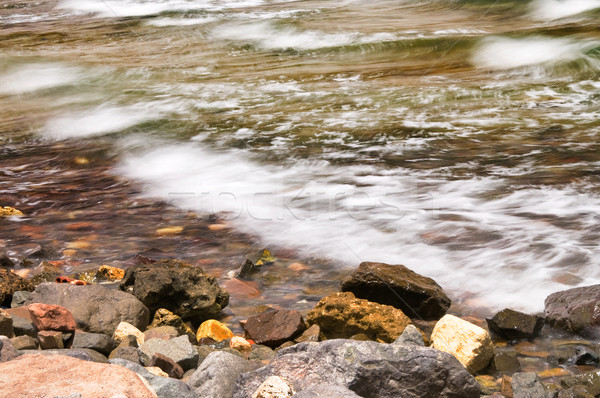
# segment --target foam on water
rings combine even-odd
[[[565,287],[551,280],[570,266],[580,267],[578,274],[586,278],[583,284],[597,283],[600,279],[600,271],[591,264],[572,263],[574,258],[594,259],[600,255],[600,248],[586,241],[586,231],[598,224],[599,198],[568,189],[532,188],[510,191],[501,178],[477,178],[468,180],[448,181],[430,174],[400,169],[385,170],[372,166],[335,167],[324,161],[302,161],[276,167],[253,163],[242,151],[214,153],[198,146],[175,145],[128,157],[121,169],[125,176],[147,183],[149,195],[166,199],[182,207],[208,213],[220,213],[238,227],[261,237],[266,246],[297,247],[306,255],[329,257],[353,268],[361,261],[379,261],[404,264],[435,279],[451,291],[474,294],[482,303],[498,309],[508,307],[531,311],[541,310],[546,295]],[[485,194],[505,187],[506,195],[484,200]],[[556,218],[573,220],[570,226],[551,222]],[[253,131],[238,131],[244,137]]]
[[[20,65],[12,68],[0,76],[0,94],[16,95],[73,84],[85,77],[84,71],[76,67],[55,63],[39,63],[35,64]]]
[[[189,18],[155,18],[150,20],[145,24],[159,27],[178,26],[185,26],[200,25],[209,23],[217,21],[218,19],[217,17],[209,16],[203,16],[205,17]]]
[[[531,4],[531,11],[534,18],[545,20],[555,20],[575,15],[598,8],[600,8],[600,0],[534,0]]]

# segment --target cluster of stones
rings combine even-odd
[[[216,319],[229,302],[229,294],[220,288],[215,278],[182,261],[164,260],[150,264],[138,264],[123,272],[105,267],[100,271],[106,278],[122,278],[119,291],[95,284],[83,286],[45,282],[36,286],[3,268],[0,293],[5,310],[0,310],[0,383],[6,396],[41,396],[104,397],[122,394],[139,397],[265,398],[284,397],[479,397],[483,395],[511,397],[584,397],[600,395],[600,377],[595,373],[562,377],[560,386],[545,385],[537,373],[521,372],[517,358],[502,348],[537,337],[544,324],[574,333],[594,333],[599,324],[600,286],[574,289],[548,296],[544,318],[506,309],[487,320],[490,333],[480,326],[446,313],[452,302],[435,281],[400,265],[364,262],[341,283],[341,291],[322,298],[306,317],[294,310],[270,309],[243,321],[244,336],[238,336]],[[598,367],[598,356],[591,350],[579,349],[575,361]],[[495,346],[492,338],[509,342]],[[503,375],[500,380],[484,374]]]

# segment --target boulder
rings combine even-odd
[[[246,334],[246,338],[254,340],[258,344],[262,344],[274,348],[279,346],[285,342],[292,340],[297,337],[306,329],[304,321],[302,317],[298,311],[280,310],[269,309],[257,315],[249,317],[243,325]]]
[[[418,328],[413,325],[408,325],[404,330],[402,334],[395,340],[393,344],[408,345],[425,346],[424,340],[422,335]]]
[[[43,330],[38,332],[38,338],[40,345],[41,350],[55,349],[64,349],[63,337],[63,333],[59,331],[47,330]]]
[[[34,289],[32,284],[28,281],[19,276],[11,271],[0,267],[0,306],[4,306],[7,307],[11,305],[12,298],[14,293],[18,291],[31,291]]]
[[[446,315],[438,321],[431,335],[431,347],[451,354],[457,358],[471,373],[477,373],[487,368],[494,354],[494,347],[489,333],[485,330],[471,323],[452,315]]]
[[[139,300],[127,293],[108,289],[99,285],[77,285],[53,283],[41,283],[35,290],[26,304],[41,303],[59,305],[68,309],[75,319],[78,328],[84,331],[92,333],[102,333],[112,336],[119,323],[123,321],[127,322],[142,330],[146,328],[149,320],[149,310]]]
[[[145,335],[137,328],[131,324],[127,322],[120,322],[117,326],[113,335],[113,339],[119,344],[128,336],[133,336],[136,338],[138,345],[144,344],[145,339]]]
[[[234,383],[239,376],[245,373],[256,369],[262,365],[239,357],[230,353],[221,351],[216,351],[209,354],[198,368],[192,375],[187,382],[190,387],[194,390],[198,397],[207,398],[232,398],[234,391]],[[254,389],[246,396],[249,398],[259,385],[259,382]]]
[[[48,356],[52,357],[57,356],[66,356],[74,358],[85,361],[101,363],[108,363],[108,359],[103,355],[93,350],[89,349],[48,349],[46,350],[38,351],[34,351],[24,350],[19,352],[25,355],[26,354],[31,354]]]
[[[283,379],[277,376],[269,376],[257,389],[252,396],[252,398],[290,398],[294,395],[294,391],[290,385]]]
[[[13,345],[16,350],[35,350],[39,348],[39,344],[38,340],[30,336],[24,335],[16,337],[10,339]]]
[[[14,337],[13,320],[12,316],[9,313],[2,309],[0,309],[0,335],[9,337],[10,338]]]
[[[198,362],[198,353],[195,347],[191,344],[186,336],[181,336],[176,338],[168,340],[156,339],[149,340],[140,345],[139,349],[140,353],[140,357],[144,365],[148,366],[151,359],[154,354],[159,353],[164,355],[170,358],[178,364],[185,370],[196,367]]]
[[[64,307],[57,305],[39,303],[35,303],[28,306],[32,321],[38,331],[56,331],[73,332],[77,327],[74,317],[69,310]]]
[[[0,336],[0,362],[10,361],[16,358],[21,355],[19,351],[16,350],[11,341],[8,337],[4,336]],[[1,382],[0,385],[1,387]]]
[[[569,389],[582,390],[594,397],[600,396],[600,372],[596,371],[584,373],[578,375],[572,376],[563,377],[560,382],[562,387]]]
[[[108,355],[109,360],[117,359],[121,359],[129,361],[136,364],[143,365],[140,357],[139,349],[135,347],[125,346],[119,346]]]
[[[32,398],[37,397],[74,396],[78,393],[87,398],[103,398],[117,396],[123,396],[141,398],[155,398],[155,395],[135,373],[123,367],[86,361],[61,355],[47,356],[39,355],[24,355],[17,359],[9,362],[0,363],[0,386],[2,386],[2,395],[8,397]]]
[[[370,339],[390,343],[396,340],[402,333],[407,325],[411,324],[410,319],[400,310],[391,306],[375,303],[362,299],[358,299],[350,292],[344,293],[335,293],[321,299],[315,308],[308,313],[306,320],[309,325],[317,324],[325,338],[329,339],[338,338],[348,338],[357,334],[363,333]]]
[[[170,377],[178,379],[182,378],[184,373],[183,369],[174,361],[170,358],[163,355],[159,353],[155,353],[152,357],[147,367],[158,367],[163,371]]]
[[[111,359],[109,363],[116,365],[132,370],[147,381],[149,385],[153,388],[158,398],[199,398],[196,395],[188,385],[182,381],[171,378],[167,378],[154,375],[142,366],[123,359]]]
[[[107,356],[111,353],[116,344],[114,340],[109,336],[104,334],[96,333],[90,333],[76,330],[74,336],[72,344],[72,348],[76,349],[79,348],[85,348],[94,350],[99,352]]]
[[[527,314],[509,309],[504,309],[496,314],[491,318],[486,320],[490,331],[501,338],[508,340],[530,340],[536,337],[542,329],[544,322],[542,317]]]
[[[226,339],[230,339],[234,336],[231,330],[225,325],[217,320],[212,319],[204,322],[199,326],[196,336],[196,339],[199,341],[204,338],[209,338],[217,342],[220,342]]]
[[[155,313],[152,322],[147,328],[150,329],[162,326],[172,326],[178,331],[179,335],[187,335],[191,342],[196,342],[196,336],[194,332],[191,327],[186,324],[179,316],[174,314],[170,311],[164,308],[159,308]]]
[[[361,342],[357,341],[337,339],[318,343],[303,343],[279,351],[278,355],[266,366],[254,371],[245,373],[236,380],[234,398],[249,398],[269,376],[279,376],[291,384],[296,392],[324,384],[336,385],[350,389],[360,396],[365,398],[434,397],[444,398],[448,397],[479,398],[479,387],[476,381],[455,358],[448,354],[431,348],[378,343],[370,341]]]
[[[578,333],[587,328],[592,328],[597,329],[600,322],[600,285],[593,285],[584,287],[575,288],[551,294],[546,298],[544,315],[547,322],[553,326],[562,328],[570,332]]]
[[[120,285],[121,290],[130,292],[153,312],[161,308],[165,308],[184,319],[198,322],[217,317],[223,308],[227,307],[229,300],[229,294],[220,288],[216,278],[205,273],[201,268],[192,266],[181,261],[169,260],[162,260],[152,264],[140,265],[128,269]]]
[[[352,391],[345,387],[328,384],[323,384],[310,387],[299,392],[292,397],[295,398],[362,398]]]
[[[555,393],[547,389],[542,383],[536,373],[532,372],[526,372],[524,373],[516,373],[512,375],[511,386],[513,394],[513,398],[551,398],[555,396]]]
[[[432,279],[418,274],[402,265],[391,265],[373,262],[362,262],[354,272],[342,281],[340,289],[344,292],[352,292],[356,297],[379,303],[393,306],[401,310],[410,317],[426,319],[440,319],[450,307],[451,301],[440,286]]]

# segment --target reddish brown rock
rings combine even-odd
[[[80,394],[87,398],[103,398],[115,396],[121,396],[141,398],[156,398],[155,394],[151,392],[141,379],[135,372],[120,366],[93,362],[60,355],[47,356],[35,354],[22,356],[17,359],[8,362],[0,363],[0,389],[4,397],[32,398],[76,395]]]
[[[73,316],[69,310],[62,306],[39,303],[35,303],[28,306],[32,321],[34,325],[39,331],[48,330],[71,332],[75,331],[76,327],[76,322]]]
[[[182,378],[184,373],[183,368],[170,358],[164,355],[159,353],[154,353],[147,367],[159,367],[163,371],[170,377],[178,379]]]
[[[600,285],[594,285],[590,286],[580,287],[550,294],[545,300],[545,310],[544,315],[547,322],[553,326],[562,328],[570,332],[578,333],[585,329],[596,330],[596,334],[600,328]]]
[[[59,331],[46,330],[38,332],[38,340],[40,344],[40,349],[63,349],[64,347],[63,338],[63,334]]]
[[[246,333],[246,338],[252,339],[258,344],[263,344],[272,347],[277,347],[287,341],[292,340],[299,335],[306,329],[304,321],[302,317],[298,311],[282,310],[274,310],[270,309],[258,315],[253,316],[248,319],[243,326]]]

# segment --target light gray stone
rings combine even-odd
[[[176,338],[168,340],[164,340],[156,338],[144,342],[139,348],[140,354],[140,358],[143,364],[147,366],[151,359],[154,353],[158,353],[162,354],[170,358],[180,365],[185,370],[192,368],[197,366],[199,355],[196,348],[189,341],[188,336],[180,336]]]
[[[408,325],[403,332],[395,341],[393,344],[406,345],[425,346],[422,334],[414,325]]]
[[[345,387],[333,385],[324,384],[310,387],[306,389],[295,394],[292,398],[361,398],[360,396]]]

